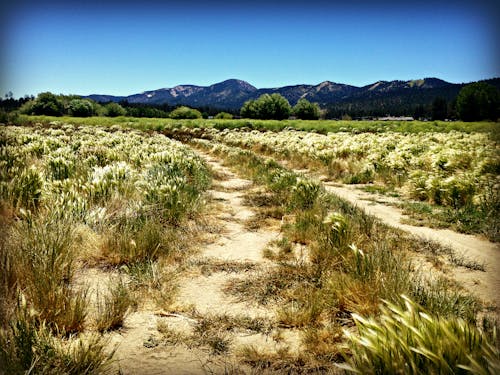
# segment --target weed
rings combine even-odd
[[[281,349],[276,352],[265,352],[251,345],[247,345],[240,348],[237,354],[243,363],[248,365],[260,373],[281,373],[292,374],[315,373],[326,373],[330,370],[329,366],[324,366],[323,364],[316,362],[305,353],[299,354],[293,354],[289,352],[288,348]]]
[[[326,363],[332,363],[341,361],[342,359],[344,336],[341,325],[337,323],[333,323],[322,327],[307,327],[304,331],[302,339],[302,343],[304,346],[306,351],[314,355],[316,359]]]
[[[42,173],[34,166],[30,166],[22,171],[19,175],[15,177],[7,187],[7,194],[13,203],[14,208],[15,207],[23,208],[31,210],[38,208],[42,199],[42,194],[44,183],[44,179]]]
[[[77,338],[71,337],[64,339],[52,336],[52,330],[48,328],[44,321],[40,322],[22,301],[18,306],[15,315],[7,328],[0,330],[0,372],[9,374],[24,373],[45,373],[82,374],[90,374],[103,372],[109,363],[114,352],[107,350],[108,342],[100,336],[93,334]]]
[[[457,317],[475,324],[477,314],[481,306],[476,298],[466,293],[461,292],[451,283],[443,278],[439,278],[433,281],[427,281],[415,276],[410,294],[413,299],[429,311],[444,317]]]
[[[146,287],[154,289],[161,289],[162,285],[162,272],[159,265],[157,261],[147,260],[135,262],[127,265],[120,266],[120,270],[130,277],[130,285],[136,288]]]
[[[284,296],[285,291],[294,287],[303,285],[306,283],[315,281],[309,268],[301,265],[284,263],[278,268],[265,272],[261,272],[252,278],[234,279],[229,282],[225,287],[224,292],[237,296],[242,300],[254,300],[261,304],[265,305],[272,301],[280,301]]]
[[[177,345],[182,343],[189,344],[191,337],[170,327],[166,322],[162,320],[157,320],[157,329],[162,336],[162,340],[165,344],[170,345]]]
[[[11,238],[11,251],[18,257],[19,267],[16,271],[16,277],[19,287],[23,289],[29,302],[37,312],[39,319],[46,322],[49,327],[57,331],[61,330],[67,333],[82,331],[86,313],[86,290],[79,292],[73,291],[70,285],[74,271],[75,252],[72,241],[72,235],[73,227],[71,223],[60,222],[49,216],[42,216],[31,221],[18,223],[13,229],[13,234]]]
[[[317,325],[320,321],[319,319],[324,309],[324,302],[322,298],[321,292],[310,287],[308,288],[297,288],[290,292],[290,297],[291,301],[278,309],[277,320],[281,326],[290,327],[312,327]]]
[[[278,240],[271,241],[268,245],[263,251],[263,256],[271,260],[282,261],[292,260],[294,253],[293,248],[293,244],[287,237],[283,237]],[[278,252],[277,254],[272,250],[277,248]]]
[[[468,259],[465,254],[458,254],[457,252],[451,251],[448,258],[452,264],[472,270],[481,271],[486,271],[485,263],[481,263],[474,260]]]
[[[125,318],[133,304],[134,304],[127,286],[121,279],[108,287],[108,293],[103,296],[98,295],[97,308],[97,316],[95,324],[96,328],[99,332],[103,332],[113,330],[122,326]]]
[[[290,199],[290,204],[289,206],[293,209],[297,209],[299,210],[312,208],[318,197],[320,193],[320,186],[318,183],[303,179],[297,179],[296,183],[292,186],[292,193]]]
[[[423,372],[445,374],[465,373],[464,369],[473,373],[488,373],[492,374],[500,370],[500,354],[494,343],[495,338],[489,338],[475,327],[460,319],[439,317],[428,313],[420,306],[403,295],[404,309],[386,301],[381,308],[381,317],[377,320],[372,318],[366,319],[356,314],[353,315],[359,333],[359,337],[347,330],[343,331],[350,341],[349,348],[352,354],[348,363],[340,366],[349,372],[367,374],[390,373],[410,373],[417,374]]]
[[[102,255],[111,265],[129,264],[157,259],[161,255],[168,255],[170,244],[169,232],[158,222],[153,220],[137,218],[132,220],[125,218],[117,223],[115,227],[111,227],[106,235],[105,240],[102,246]]]
[[[200,267],[201,273],[206,276],[219,272],[234,273],[253,271],[257,269],[257,264],[253,262],[226,261],[209,258],[205,258],[203,259],[199,259],[190,263],[194,266]]]

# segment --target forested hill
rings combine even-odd
[[[259,89],[244,81],[235,79],[228,80],[209,86],[181,85],[170,88],[164,88],[127,96],[91,95],[86,97],[99,102],[124,102],[151,105],[167,104],[172,105],[185,105],[193,107],[207,107],[237,110],[249,99],[255,99],[265,93],[278,93],[283,96],[293,105],[301,98],[318,103],[322,108],[327,109],[332,118],[345,113],[355,116],[392,115],[414,115],[421,111],[429,111],[429,107],[438,99],[449,107],[453,107],[453,102],[458,93],[465,83],[457,84],[447,82],[437,78],[425,78],[416,80],[404,81],[379,81],[362,87],[326,81],[316,85],[303,84],[299,85]],[[500,77],[484,81],[500,88]]]

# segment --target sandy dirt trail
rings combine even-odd
[[[446,229],[438,229],[409,225],[401,222],[406,217],[399,208],[389,205],[394,199],[380,196],[362,191],[352,186],[323,182],[326,190],[346,200],[362,209],[369,214],[374,216],[386,224],[427,240],[433,241],[450,248],[460,255],[484,265],[486,271],[475,271],[460,267],[455,268],[453,276],[469,290],[487,302],[492,302],[500,307],[500,246],[477,236],[462,234]]]
[[[228,281],[235,278],[252,277],[252,272],[262,272],[274,265],[262,257],[262,250],[273,240],[279,237],[279,231],[267,230],[251,231],[245,228],[244,222],[255,214],[250,208],[244,205],[242,195],[252,187],[252,182],[238,177],[218,161],[206,154],[199,152],[215,172],[216,178],[213,188],[209,193],[217,204],[217,215],[218,225],[222,227],[222,234],[213,242],[203,246],[199,254],[191,262],[204,261],[252,263],[257,269],[253,271],[241,271],[240,273],[217,271],[206,274],[196,267],[191,267],[180,281],[175,304],[182,310],[196,311],[197,318],[193,319],[189,313],[167,314],[151,312],[135,312],[128,317],[121,331],[112,335],[112,342],[119,345],[115,357],[122,374],[206,374],[207,372],[224,373],[230,368],[246,369],[237,363],[233,355],[240,346],[249,345],[271,352],[287,346],[292,351],[297,351],[300,342],[298,331],[287,329],[279,329],[279,340],[274,340],[269,332],[265,334],[242,330],[231,333],[231,350],[226,356],[214,355],[206,348],[181,344],[167,345],[161,342],[161,335],[157,329],[159,320],[172,330],[184,334],[191,334],[200,316],[209,316],[226,314],[231,316],[267,319],[273,321],[275,317],[274,307],[264,308],[256,304],[238,301],[223,292],[224,288]]]

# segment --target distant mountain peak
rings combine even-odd
[[[317,86],[319,87],[323,87],[328,86],[334,84],[334,82],[327,80],[326,80],[322,82]]]
[[[425,78],[405,81],[401,80],[386,81],[382,80],[360,87],[326,80],[316,85],[302,84],[272,88],[257,88],[243,80],[231,78],[209,86],[200,86],[188,84],[178,85],[171,88],[164,88],[127,96],[91,95],[87,97],[101,102],[112,101],[126,101],[130,103],[184,105],[198,107],[206,106],[223,109],[239,109],[245,101],[256,98],[265,93],[277,93],[283,96],[293,105],[301,98],[307,98],[309,101],[319,103],[323,108],[337,103],[364,102],[383,100],[389,100],[400,103],[405,98],[415,97],[414,92],[418,97],[433,98],[439,96],[445,97],[449,100],[456,95],[463,84],[453,84],[434,77]]]
[[[255,91],[258,89],[257,88],[245,81],[232,78],[234,79],[228,79],[224,81],[209,86],[209,88],[219,88],[230,89],[234,90],[238,89],[246,91]]]

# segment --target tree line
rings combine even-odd
[[[375,98],[367,102],[335,103],[321,110],[318,104],[301,97],[293,108],[286,98],[279,94],[263,94],[259,98],[246,101],[240,110],[222,110],[208,106],[197,108],[182,106],[172,106],[167,104],[153,105],[139,103],[117,102],[100,103],[74,95],[58,95],[48,92],[41,93],[37,97],[27,96],[16,100],[10,92],[5,95],[5,99],[0,99],[0,122],[5,122],[6,114],[16,111],[22,114],[60,116],[66,115],[78,117],[103,116],[113,117],[120,116],[185,119],[209,118],[230,119],[236,116],[245,118],[282,120],[292,117],[305,120],[351,118],[365,118],[387,116],[411,116],[416,119],[430,119],[434,120],[459,119],[466,121],[491,120],[496,121],[500,116],[500,90],[494,86],[484,82],[478,82],[464,86],[454,100],[449,101],[442,97],[435,97],[431,104],[416,103],[411,101],[403,103],[399,98]]]

